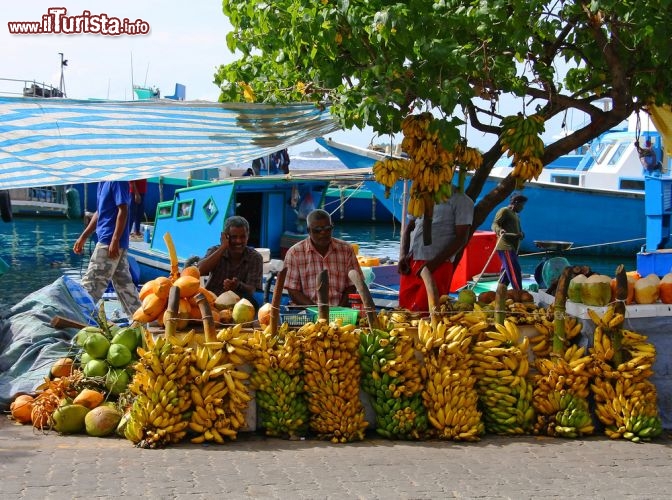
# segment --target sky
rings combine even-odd
[[[0,78],[41,82],[58,88],[61,80],[61,52],[67,63],[63,73],[65,90],[68,97],[80,99],[97,98],[125,100],[133,99],[132,84],[159,87],[162,96],[173,95],[176,83],[185,84],[187,100],[217,101],[219,88],[213,83],[215,73],[219,65],[231,62],[236,58],[226,47],[226,35],[231,29],[228,19],[221,11],[221,0],[193,0],[186,2],[151,0],[87,0],[31,0],[4,2],[0,12],[1,23],[0,32]],[[91,16],[103,14],[110,18],[142,20],[136,25],[141,28],[149,27],[149,34],[112,36],[101,34],[65,34],[61,33],[18,35],[10,33],[9,23],[19,21],[41,21],[51,8],[67,8],[66,16],[80,16],[87,9]],[[335,140],[365,148],[375,137],[372,131],[366,132],[355,130],[329,134]],[[291,153],[311,151],[319,147],[314,141],[292,148]],[[0,82],[0,91],[6,91],[7,84]]]

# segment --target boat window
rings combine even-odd
[[[577,186],[579,185],[579,176],[561,175],[551,175],[551,182],[561,184]]]
[[[619,189],[626,190],[631,190],[644,191],[644,181],[635,179],[619,179]]]
[[[599,163],[603,163],[612,149],[613,149],[614,144],[612,143],[603,143],[598,147],[597,151],[597,155],[596,162]]]
[[[628,148],[629,144],[621,142],[622,143],[619,143],[617,148],[615,152],[611,157],[608,164],[611,165],[615,165],[619,160],[627,148]]]

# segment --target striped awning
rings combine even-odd
[[[159,101],[98,101],[12,97],[0,97],[0,189],[96,182],[103,180],[128,180],[161,176],[201,169],[224,167],[246,162],[335,131],[339,128],[327,109],[323,110],[309,104],[300,104],[276,106],[260,104],[187,102],[163,100]]]

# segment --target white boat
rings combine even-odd
[[[632,120],[601,135],[580,151],[559,158],[545,167],[539,179],[526,184],[523,191],[528,198],[525,211],[520,214],[526,237],[523,241],[521,250],[525,252],[539,252],[539,247],[534,243],[540,241],[572,242],[571,250],[577,253],[604,255],[631,255],[638,252],[646,241],[646,220],[644,199],[645,175],[634,143],[637,136]],[[337,143],[320,137],[317,142],[339,158],[349,168],[369,168],[386,155],[378,152]],[[373,180],[368,180],[365,185],[397,219],[401,220],[403,197],[403,185],[400,180],[389,198],[384,197],[384,187]],[[650,139],[663,167],[662,176],[669,179],[669,159],[664,154],[659,133],[651,125],[642,129],[640,140],[643,146],[646,139]],[[503,158],[493,169],[482,190],[483,194],[490,191],[512,171],[508,158]],[[490,230],[494,209],[478,229]]]
[[[3,211],[11,211],[11,217],[3,213],[3,220],[8,221],[14,216],[38,216],[63,217],[78,216],[80,207],[69,206],[67,190],[65,186],[55,186],[43,185],[43,186],[5,190],[2,199]],[[50,85],[32,80],[21,80],[0,78],[0,94],[5,95],[21,96],[32,99],[51,99],[65,97],[61,90]],[[77,202],[70,195],[71,203]]]

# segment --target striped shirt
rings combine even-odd
[[[332,238],[329,250],[324,257],[315,249],[309,237],[295,244],[288,250],[284,260],[287,273],[285,280],[285,288],[292,290],[300,290],[316,304],[318,304],[317,287],[317,280],[322,270],[327,268],[329,275],[329,305],[338,306],[344,290],[352,284],[348,276],[349,270],[356,269],[361,275],[361,270],[352,246],[343,240]]]

